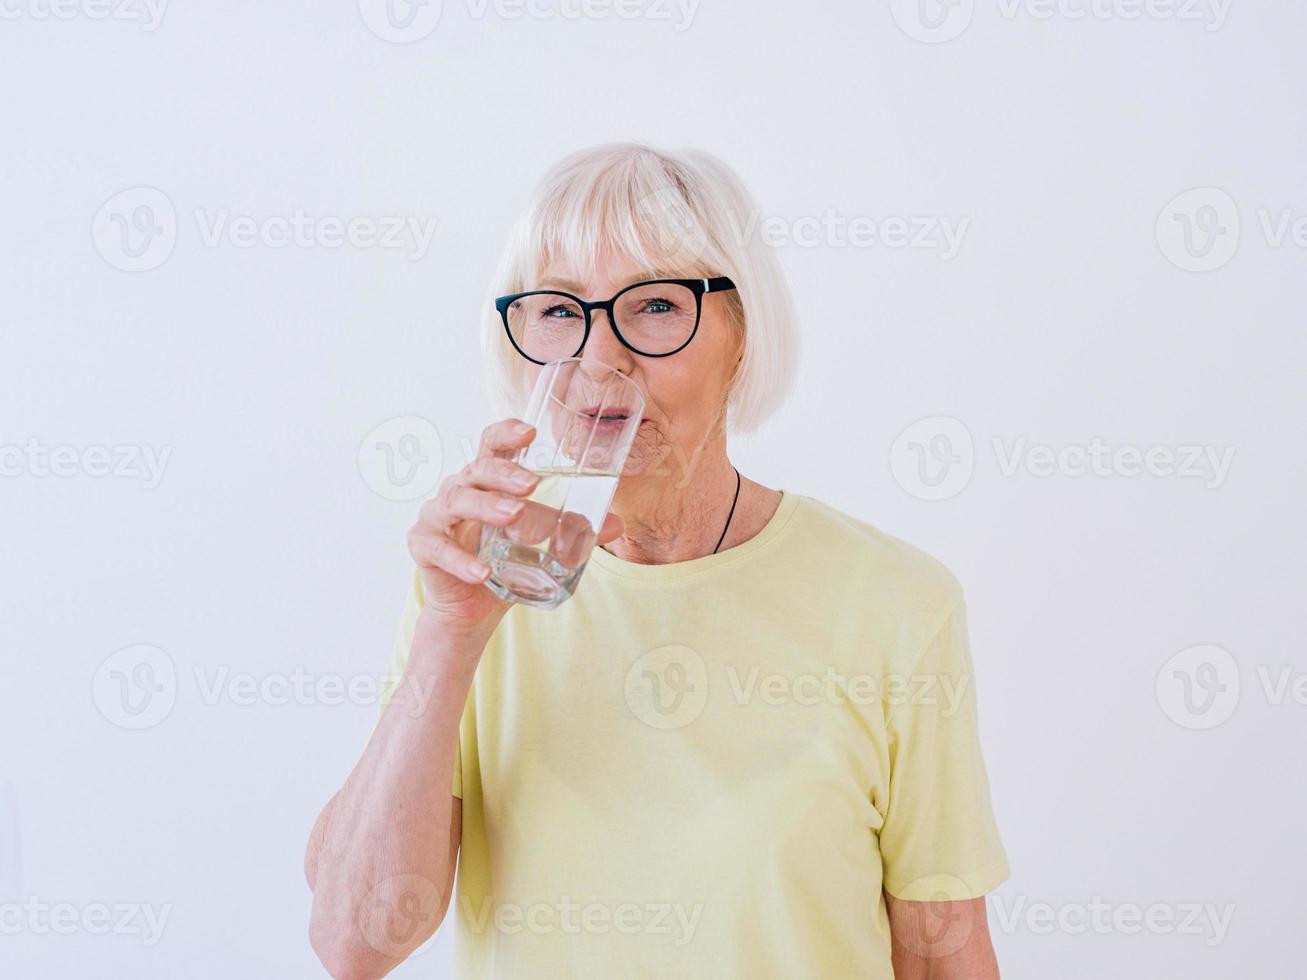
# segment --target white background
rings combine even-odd
[[[1307,664],[1293,611],[1303,603],[1303,298],[1306,130],[1302,113],[1307,10],[1297,0],[1017,3],[859,3],[703,2],[689,11],[649,4],[633,20],[595,2],[581,18],[457,0],[391,42],[381,6],[292,0],[175,5],[159,21],[98,19],[94,0],[52,18],[48,0],[3,0],[1,25],[0,458],[0,903],[13,902],[0,935],[0,974],[29,977],[316,977],[300,856],[314,816],[354,763],[376,715],[369,695],[333,705],[326,679],[380,676],[408,581],[404,535],[417,505],[390,499],[373,430],[395,416],[431,419],[449,472],[489,417],[480,392],[477,326],[485,284],[507,228],[539,174],[564,152],[611,138],[706,147],[737,167],[774,224],[805,322],[801,386],[778,419],[731,457],[754,480],[822,499],[940,557],[965,584],[993,797],[1015,874],[989,902],[1004,977],[1274,978],[1296,976],[1303,914],[1302,754],[1307,708],[1292,693]],[[205,240],[214,221],[290,217],[299,209],[316,219],[400,216],[437,225],[429,250]],[[1146,472],[1003,465],[1024,447],[1085,447],[1235,452],[1225,477]],[[177,675],[146,730],[128,730],[106,658],[136,644],[158,647]],[[946,219],[967,228],[957,255],[811,230],[826,222]],[[162,936],[94,935],[83,921],[96,904],[168,909]],[[161,480],[99,474],[95,446],[169,453]],[[143,219],[141,186],[167,196],[136,272],[114,221]],[[275,688],[243,704],[238,679],[298,676],[319,684],[310,704],[279,703]],[[1183,922],[1188,902],[1234,908],[1221,941],[1204,914],[1188,928],[1132,926],[1130,908]],[[49,934],[27,899],[76,908],[72,935]],[[396,976],[444,976],[448,943],[439,938]],[[73,453],[65,476],[31,461],[30,443]]]

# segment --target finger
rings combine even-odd
[[[459,546],[444,534],[433,531],[419,531],[415,529],[409,533],[409,546],[411,555],[420,567],[442,570],[470,584],[481,584],[490,573],[490,568]]]
[[[488,426],[483,430],[478,451],[478,457],[486,456],[511,459],[521,447],[528,446],[535,433],[535,428],[518,419],[505,419]]]
[[[597,544],[605,544],[621,536],[624,530],[624,520],[614,512],[609,512],[606,516],[597,538]]]
[[[515,519],[505,532],[508,538],[515,543],[532,545],[541,543],[553,535],[559,522],[560,514],[558,509],[538,502],[526,501],[520,516]]]
[[[540,477],[525,467],[511,460],[492,457],[483,457],[475,460],[466,468],[461,482],[485,489],[497,490],[518,495],[527,493],[534,489],[539,482]]]
[[[576,512],[568,512],[561,516],[554,536],[552,551],[562,564],[573,569],[577,568],[588,559],[596,540],[594,531],[588,519]]]
[[[447,497],[445,515],[453,521],[476,521],[484,524],[507,525],[513,522],[523,510],[527,502],[498,493],[463,484],[452,489]]]

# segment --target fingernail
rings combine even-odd
[[[531,430],[534,427],[529,424],[520,421],[514,428],[513,433],[516,436],[521,437]]]
[[[523,506],[524,502],[504,499],[497,502],[496,507],[502,513],[508,515],[513,515],[519,512]]]

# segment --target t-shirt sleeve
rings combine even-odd
[[[886,891],[896,898],[914,901],[964,900],[984,896],[1009,876],[1008,862],[992,810],[987,774],[979,741],[976,688],[963,600],[958,596],[908,678],[894,678],[894,686],[886,688],[889,788],[879,839]]]
[[[415,568],[411,586],[408,590],[385,673],[383,678],[378,717],[391,702],[398,684],[407,666],[417,622],[424,600],[420,575]],[[462,778],[462,730],[464,726],[460,723],[460,735],[456,745],[452,784],[452,794],[461,799],[463,795]]]

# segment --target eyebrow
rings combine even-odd
[[[619,289],[642,281],[685,278],[678,273],[668,270],[652,269],[642,273],[624,283]],[[550,277],[543,280],[537,289],[550,289],[557,288],[580,295],[583,289],[583,285],[571,280],[554,278]]]

